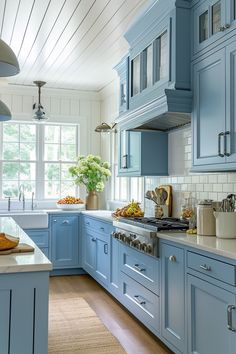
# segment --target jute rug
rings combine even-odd
[[[108,330],[83,298],[70,298],[66,299],[60,299],[50,300],[49,307],[49,354],[124,354],[125,352],[115,337]]]

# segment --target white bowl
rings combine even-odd
[[[57,204],[59,203],[56,204],[58,209],[65,210],[78,210],[83,209],[85,208],[85,204]]]

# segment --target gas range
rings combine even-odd
[[[139,218],[121,218],[117,221],[113,221],[113,224],[116,228],[112,236],[117,239],[121,242],[135,248],[140,251],[156,257],[158,257],[159,250],[157,232],[165,230],[185,230],[189,228],[188,221],[182,220],[175,218],[170,218],[158,219],[153,217],[149,218],[145,217]]]

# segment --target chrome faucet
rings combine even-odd
[[[19,190],[19,201],[23,200],[22,201],[23,205],[22,203],[23,209],[24,211],[25,209],[25,200],[24,189],[24,185],[20,185]]]
[[[8,199],[8,211],[10,211],[11,207],[11,197],[10,196],[6,196],[8,197],[4,197]]]
[[[34,192],[32,192],[31,203],[31,210],[34,210]]]

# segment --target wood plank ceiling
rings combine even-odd
[[[47,82],[47,87],[90,90],[99,90],[115,77],[114,67],[128,50],[128,45],[123,37],[124,33],[135,19],[151,4],[154,0],[0,0],[0,36],[13,50],[18,58],[21,70],[20,74],[8,79],[9,83],[21,85],[32,85],[34,80],[43,80]]]

